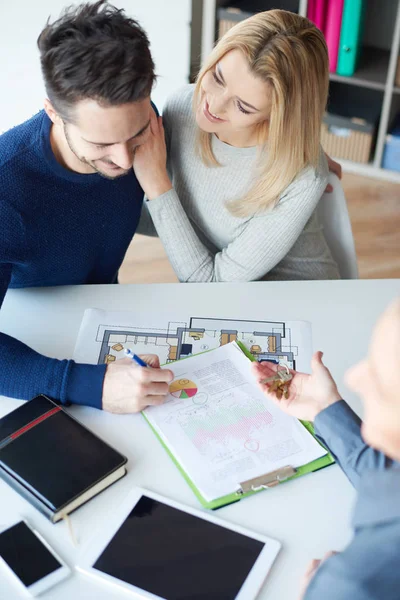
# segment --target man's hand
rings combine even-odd
[[[279,401],[274,393],[269,393],[269,384],[259,384],[265,395],[282,409],[286,413],[299,419],[313,421],[317,414],[335,402],[341,399],[339,392],[330,372],[324,365],[322,361],[323,352],[316,352],[313,356],[311,364],[312,368],[312,375],[291,371],[293,378],[290,383],[289,388],[289,395],[287,399],[283,396]],[[277,365],[269,362],[252,363],[252,369],[255,376],[259,382],[264,379],[273,376],[277,369]]]
[[[335,174],[340,180],[342,177],[342,168],[340,164],[336,162],[332,159],[325,153],[325,156],[327,160],[328,164],[329,171]],[[325,190],[325,192],[331,193],[333,190],[332,184],[328,184]]]
[[[162,404],[168,394],[169,384],[173,378],[172,370],[160,369],[159,358],[155,355],[141,355],[141,358],[152,368],[139,367],[130,359],[121,359],[107,366],[103,387],[102,406],[103,410],[114,413],[135,413],[139,412],[148,406]]]
[[[148,199],[151,200],[170,190],[172,185],[167,172],[166,164],[167,156],[164,130],[162,122],[162,117],[157,117],[153,109],[150,118],[150,133],[148,138],[144,144],[137,147],[134,157],[133,164],[133,168],[137,178]]]
[[[301,589],[300,593],[299,600],[304,600],[305,594],[308,587],[311,581],[318,569],[325,560],[338,553],[337,552],[331,551],[326,554],[322,559],[313,559],[309,564],[303,577],[302,582],[300,588]]]

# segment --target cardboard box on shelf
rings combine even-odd
[[[365,121],[364,119],[352,118],[326,113],[323,122],[321,129],[321,143],[325,151],[332,156],[356,162],[364,163],[368,163],[370,158],[374,133],[374,125]]]

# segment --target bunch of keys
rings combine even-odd
[[[288,366],[283,364],[284,370],[277,370],[275,375],[267,378],[260,381],[260,383],[265,384],[269,384],[268,392],[275,393],[277,398],[280,400],[282,396],[287,400],[289,396],[289,386],[293,376],[290,372]]]

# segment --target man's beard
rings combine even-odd
[[[72,144],[71,140],[67,131],[66,123],[63,121],[63,126],[65,138],[67,142],[68,146],[71,151],[79,161],[90,166],[101,176],[109,180],[114,180],[120,177],[127,175],[130,171],[130,169],[126,170],[119,174],[114,176],[111,176],[103,172],[96,166],[94,162],[88,160],[84,157],[79,156],[79,155],[75,150]],[[110,164],[114,164],[111,161]]]

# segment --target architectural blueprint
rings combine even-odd
[[[87,309],[85,313],[79,334],[74,356],[76,361],[103,364],[108,364],[125,357],[124,349],[129,348],[136,354],[158,354],[161,364],[166,364],[222,346],[233,341],[241,341],[259,361],[271,361],[287,365],[298,370],[309,371],[311,355],[311,327],[309,323],[298,321],[277,321],[242,319],[230,319],[214,317],[190,316],[157,323],[157,317],[149,317],[135,313],[102,311],[98,309]]]

